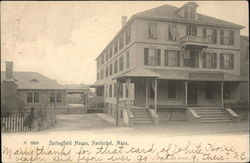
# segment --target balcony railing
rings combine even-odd
[[[181,43],[185,43],[189,42],[192,43],[207,44],[209,43],[209,39],[206,37],[200,36],[196,36],[188,35],[181,38]]]
[[[157,106],[160,107],[166,107],[177,108],[181,107],[179,108],[185,107],[185,101],[157,101]],[[154,104],[154,100],[150,100],[150,105],[153,106]]]

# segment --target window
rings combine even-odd
[[[187,67],[190,66],[190,54],[188,51],[187,53],[183,55],[183,66]]]
[[[50,103],[55,103],[55,92],[51,92],[50,95]]]
[[[203,54],[202,67],[205,68],[216,68],[217,66],[217,54],[215,53],[205,53]]]
[[[129,27],[126,32],[125,35],[125,44],[128,45],[126,44],[130,43],[131,37],[131,31],[130,27]]]
[[[208,83],[207,81],[205,89],[206,91],[205,90],[206,94],[205,92],[206,99],[212,99],[213,97],[213,87],[212,83]]]
[[[190,19],[195,19],[195,7],[191,6],[190,6],[189,10],[190,9],[189,15],[190,13]]]
[[[99,66],[99,57],[97,60],[97,69]]]
[[[165,58],[164,63],[164,65],[167,66],[180,66],[180,51],[174,50],[166,50],[165,48],[164,53],[164,60]]]
[[[106,57],[105,56],[107,62],[109,58],[109,55],[107,51],[104,53]]]
[[[27,92],[27,103],[34,103],[32,102],[36,103],[39,103],[39,92]]]
[[[119,97],[123,98],[123,83],[120,83],[120,84]]]
[[[123,56],[121,56],[119,60],[119,71],[123,71]]]
[[[99,81],[99,72],[97,72],[97,81]]]
[[[116,88],[117,90],[117,84],[114,84],[114,97],[116,97],[116,92],[117,94],[116,90],[117,92]]]
[[[27,103],[32,103],[33,101],[33,93],[31,92],[27,92]]]
[[[62,93],[61,92],[57,92],[56,95],[56,101],[57,103],[61,103],[62,101]]]
[[[148,27],[149,32],[148,30],[149,34],[149,39],[157,39],[158,32],[157,31],[157,24],[155,23],[149,23],[149,29]]]
[[[109,96],[111,99],[112,95],[112,85],[109,85]]]
[[[168,81],[168,97],[169,99],[173,99],[176,98],[176,87],[177,89],[176,85],[176,81]]]
[[[101,58],[101,64],[104,64],[104,55],[102,53]]]
[[[117,73],[118,69],[118,63],[117,59],[114,63],[114,73]]]
[[[119,39],[119,50],[121,50],[123,48],[124,44],[123,39],[124,41],[124,38],[122,34]]]
[[[188,24],[186,27],[186,35],[196,36],[197,34],[197,26],[192,24]]]
[[[101,70],[101,81],[104,77],[104,70]]]
[[[188,8],[186,6],[184,9],[184,18],[188,19]]]
[[[208,43],[215,44],[217,43],[217,31],[218,30],[214,29],[203,28],[203,37],[204,37],[208,39]]]
[[[110,77],[112,74],[112,69],[113,71],[112,65],[111,63],[109,67],[109,71]]]
[[[232,54],[225,54],[221,53],[220,56],[220,68],[223,69],[234,69],[234,55]]]
[[[225,45],[233,45],[234,43],[234,31],[230,30],[220,30],[220,44]]]
[[[177,37],[177,29],[176,24],[169,24],[169,31],[168,29],[169,36],[169,40],[174,41],[176,41]]]
[[[230,99],[230,84],[228,83],[224,83],[223,90],[223,97],[226,99]]]
[[[105,72],[105,77],[108,77],[108,65],[106,68],[106,72],[105,70],[106,74]]]
[[[115,40],[114,47],[114,53],[115,55],[118,51],[118,42],[119,41]]]
[[[113,50],[113,45],[111,43],[109,50],[109,58],[112,58]]]
[[[39,103],[39,92],[34,92],[34,103]]]
[[[127,70],[130,66],[130,61],[129,63],[130,59],[130,55],[128,51],[127,53],[126,58],[127,62],[126,60],[127,66]]]
[[[161,50],[159,49],[149,48],[145,48],[144,51],[144,63],[145,65],[158,66],[161,64]]]

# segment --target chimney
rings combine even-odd
[[[127,20],[127,16],[122,16],[122,20],[121,23],[122,27],[126,24]]]
[[[7,60],[6,65],[6,79],[12,79],[13,77],[13,62],[8,62]]]

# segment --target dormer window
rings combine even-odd
[[[193,2],[189,2],[185,4],[177,11],[178,14],[186,19],[191,20],[195,20],[196,18],[196,8],[199,6],[195,3]]]
[[[40,82],[38,80],[34,78],[35,79],[29,80],[32,82]]]

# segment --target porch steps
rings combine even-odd
[[[133,107],[131,110],[134,117],[134,124],[153,124],[154,122],[152,117],[149,112],[147,108],[141,107]]]
[[[200,120],[198,121],[205,123],[216,123],[229,122],[233,122],[233,118],[228,115],[222,108],[218,107],[192,107],[192,110],[194,110],[200,118]]]

